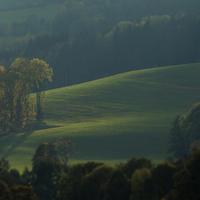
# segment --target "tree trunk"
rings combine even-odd
[[[41,92],[37,92],[36,95],[36,118],[39,122],[40,121],[44,118],[43,117],[42,105],[41,98]]]

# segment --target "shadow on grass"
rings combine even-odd
[[[29,125],[25,130],[13,133],[10,133],[5,135],[1,135],[0,138],[0,157],[2,157],[6,158],[10,155],[13,154],[17,147],[21,146],[26,140],[29,136],[33,134],[33,132],[38,130],[42,130],[46,129],[59,127],[60,126],[55,126],[49,125],[44,122],[40,121],[41,122],[34,122]]]
[[[56,128],[61,126],[51,125],[49,125],[46,123],[42,121],[35,121],[31,123],[25,131],[27,132],[31,130],[32,132],[35,131],[39,130],[43,130],[51,128]]]

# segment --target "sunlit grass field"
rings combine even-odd
[[[10,160],[12,166],[21,170],[26,166],[30,166],[32,156],[37,146],[43,142],[53,141],[59,138],[69,138],[73,144],[73,152],[70,159],[74,162],[88,160],[102,160],[110,163],[126,159],[133,156],[138,157],[144,156],[156,160],[160,160],[168,157],[168,149],[169,131],[173,121],[177,115],[185,112],[193,104],[200,100],[200,64],[190,64],[184,65],[154,68],[143,70],[132,71],[94,81],[68,87],[51,90],[46,92],[45,103],[45,120],[46,126],[39,128],[35,131],[13,135],[6,136],[0,139],[0,152]]]

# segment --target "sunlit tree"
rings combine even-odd
[[[51,67],[44,61],[40,59],[32,59],[18,58],[6,69],[0,66],[0,130],[4,132],[9,132],[20,128],[24,128],[36,112],[36,119],[41,121],[43,112],[42,111],[42,100],[41,96],[43,87],[45,83],[52,80],[53,72]],[[32,92],[36,94],[36,111],[34,108],[31,96]]]
[[[52,81],[53,71],[49,64],[44,61],[40,59],[32,59],[30,62],[30,69],[31,77],[30,82],[32,86],[36,91],[36,107],[37,111],[36,112],[36,116],[37,120],[41,120],[43,118],[42,103],[42,90],[45,83],[45,82],[49,82]]]

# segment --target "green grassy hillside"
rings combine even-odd
[[[55,140],[55,138],[70,138],[74,145],[74,152],[71,159],[76,160],[122,160],[134,156],[143,156],[159,160],[167,157],[168,139],[168,133],[172,122],[177,114],[185,112],[192,104],[200,100],[200,64],[185,65],[156,68],[144,70],[133,71],[86,83],[58,89],[51,90],[46,93],[45,103],[46,123],[48,127],[39,128],[33,132],[0,138],[0,152],[9,158],[13,166],[20,168],[29,165],[34,151],[38,144],[42,142]]]

